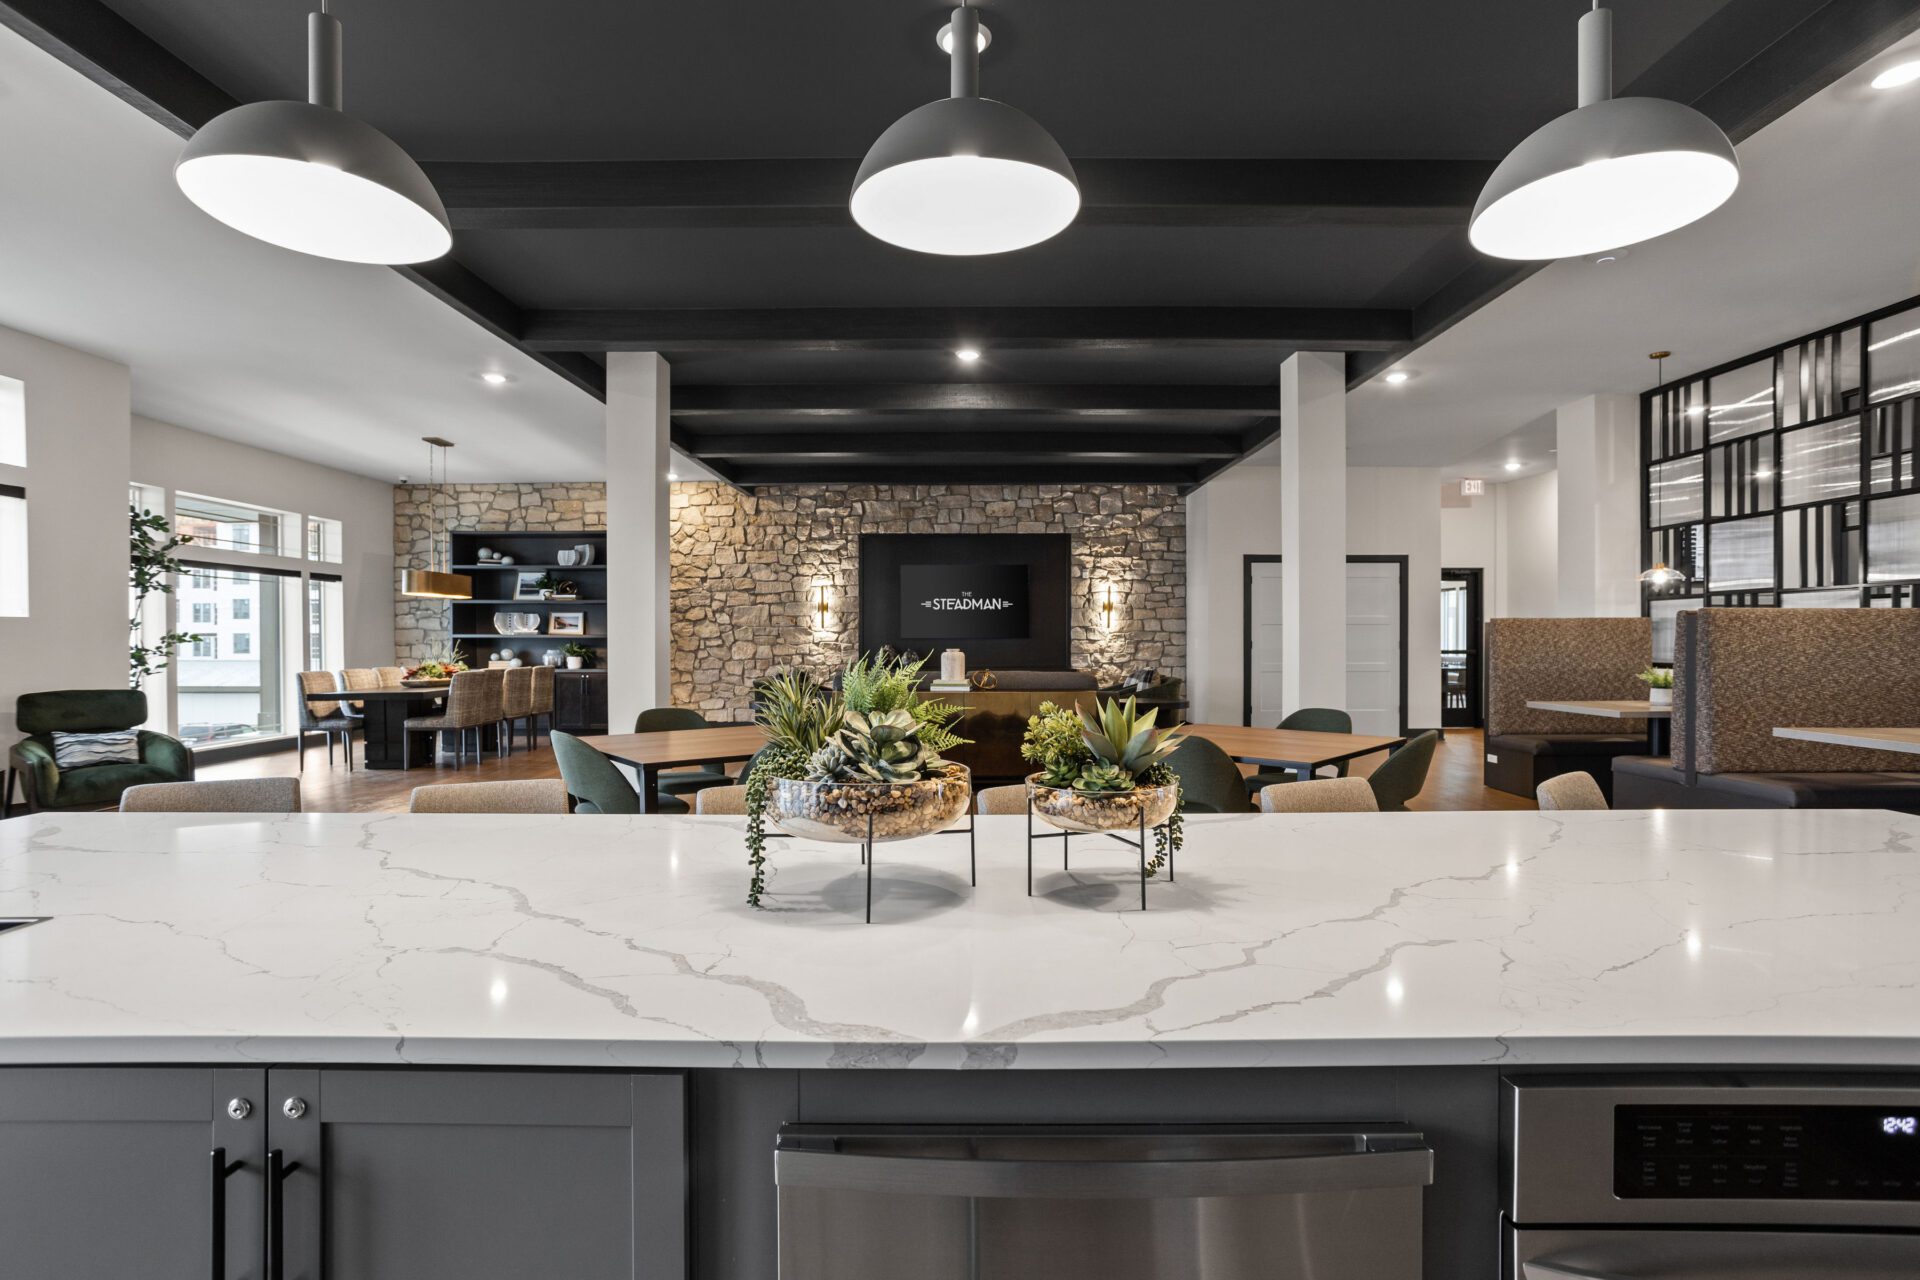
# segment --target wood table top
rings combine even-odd
[[[441,697],[448,693],[448,685],[441,684],[435,686],[411,688],[385,686],[373,689],[355,690],[340,689],[302,693],[304,701],[352,701],[356,702],[372,699],[408,698],[412,699]]]
[[[1402,736],[1382,736],[1250,727],[1223,724],[1189,723],[1182,727],[1186,732],[1212,741],[1238,762],[1316,767],[1340,762],[1398,746],[1407,740]]]
[[[1651,719],[1672,717],[1671,703],[1657,704],[1644,700],[1529,700],[1525,706],[1536,710],[1619,719]]]
[[[678,730],[583,737],[583,741],[616,761],[635,766],[663,766],[745,760],[766,745],[766,734],[758,725],[730,725],[691,730]]]
[[[1910,727],[1775,727],[1773,733],[1776,737],[1837,745],[1920,754],[1920,728]]]

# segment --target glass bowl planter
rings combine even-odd
[[[941,776],[903,783],[873,783],[777,779],[769,790],[765,816],[782,830],[794,836],[836,843],[877,843],[908,839],[937,832],[949,827],[966,812],[971,795],[970,774],[965,766],[953,765]]]
[[[1177,785],[1137,786],[1132,790],[1094,792],[1051,786],[1041,781],[1041,775],[1036,773],[1025,779],[1033,811],[1053,827],[1070,832],[1091,834],[1160,826],[1172,816],[1180,794]]]

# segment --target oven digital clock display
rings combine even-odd
[[[1882,1132],[1887,1135],[1895,1135],[1914,1136],[1920,1128],[1920,1123],[1914,1115],[1889,1115],[1882,1117],[1880,1121]]]

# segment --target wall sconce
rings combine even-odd
[[[814,627],[816,631],[827,631],[830,615],[830,606],[828,598],[827,585],[824,581],[816,584],[816,600],[812,607],[814,618]]]
[[[1105,594],[1099,605],[1101,627],[1104,631],[1111,632],[1116,629],[1117,623],[1116,605],[1113,585],[1111,581],[1105,583]]]

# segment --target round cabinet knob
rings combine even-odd
[[[284,1102],[281,1109],[284,1116],[289,1119],[299,1120],[305,1113],[307,1109],[307,1104],[302,1098],[289,1096]]]
[[[238,1121],[244,1120],[251,1114],[252,1105],[248,1099],[240,1097],[233,1097],[226,1105],[226,1113],[232,1119]]]

